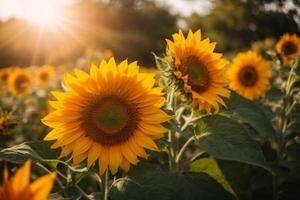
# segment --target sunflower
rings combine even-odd
[[[32,76],[28,70],[20,68],[18,68],[13,71],[13,72],[9,77],[8,82],[10,91],[15,94],[23,94],[27,93],[31,90]]]
[[[171,118],[159,108],[165,103],[162,94],[162,88],[158,87],[153,87],[155,82],[154,78],[154,74],[139,73],[139,68],[136,62],[128,64],[126,60],[117,65],[113,57],[108,62],[102,61],[99,68],[94,65],[91,66],[89,74],[75,68],[75,77],[67,73],[64,82],[68,92],[52,92],[58,101],[50,101],[50,103],[56,110],[49,114],[42,120],[44,124],[54,128],[45,138],[45,140],[57,140],[52,146],[52,148],[63,147],[61,157],[68,155],[72,152],[73,164],[76,165],[87,158],[87,167],[89,168],[97,159],[99,163],[99,173],[102,174],[109,168],[112,174],[116,173],[119,167],[127,172],[131,164],[136,165],[138,162],[138,157],[148,158],[144,148],[151,150],[158,151],[158,148],[153,140],[161,138],[167,130],[160,124]]]
[[[252,51],[247,51],[249,52],[240,53],[234,58],[232,63],[228,71],[228,75],[231,81],[230,87],[242,96],[251,100],[255,99],[263,95],[267,89],[269,83],[269,79],[271,75],[271,70],[270,66],[267,61],[266,61],[260,56],[256,53]]]
[[[175,75],[179,78],[183,79],[185,83],[185,87],[186,91],[192,94],[193,101],[199,103],[200,107],[205,108],[208,112],[212,105],[216,112],[219,110],[219,103],[225,106],[224,100],[220,97],[229,97],[230,91],[224,87],[229,83],[225,76],[224,67],[227,61],[221,58],[222,54],[213,52],[217,43],[210,43],[209,38],[201,40],[201,34],[200,30],[195,32],[189,31],[186,39],[180,29],[179,33],[173,34],[173,41],[166,39],[171,54],[175,59],[176,70]]]
[[[16,128],[17,122],[14,118],[11,113],[5,112],[3,112],[0,108],[0,133],[4,133],[9,130],[13,129],[15,126]]]
[[[109,58],[113,57],[113,53],[112,50],[108,49],[105,49],[103,52],[103,54],[105,58]]]
[[[44,86],[48,84],[54,77],[55,73],[54,67],[50,65],[45,65],[37,69],[36,74],[36,80],[39,86]]]
[[[300,38],[295,34],[291,35],[287,33],[283,35],[277,43],[276,46],[276,50],[281,56],[284,62],[285,63],[287,64],[291,62],[295,56],[300,56]]]
[[[11,75],[12,69],[8,68],[4,68],[0,70],[0,82],[4,84],[6,84],[8,80],[10,73]]]
[[[48,196],[51,190],[56,176],[55,173],[52,173],[39,178],[32,183],[30,183],[30,170],[31,162],[27,161],[15,174],[13,177],[8,178],[8,171],[5,167],[3,178],[3,184],[0,188],[0,200],[44,200],[48,199]]]

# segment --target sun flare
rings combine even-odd
[[[60,17],[61,18],[60,14],[61,14],[59,5],[55,3],[51,3],[51,1],[48,1],[41,3],[34,6],[34,12],[29,12],[24,18],[30,22],[31,22],[34,24],[42,27],[47,26],[47,27],[52,26],[58,26],[61,21]]]
[[[62,20],[63,8],[66,4],[66,0],[28,0],[20,1],[16,0],[6,4],[6,12],[8,16],[11,16],[16,18],[23,19],[39,27],[56,27],[56,26],[61,24]]]

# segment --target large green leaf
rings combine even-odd
[[[248,165],[241,163],[233,161],[221,160],[217,160],[211,157],[208,157],[200,159],[194,161],[187,166],[187,170],[194,172],[202,172],[206,173],[215,179],[219,183],[229,192],[236,196],[240,199],[244,200],[248,200],[252,199],[251,196],[251,192],[249,188],[251,188],[249,170],[246,169]]]
[[[226,191],[221,185],[208,175],[204,173],[192,173],[192,172],[180,174],[166,172],[160,171],[147,171],[144,173],[140,173],[135,176],[130,176],[122,179],[117,182],[112,189],[110,193],[110,198],[113,200],[151,200],[155,199],[164,200],[197,200],[201,199],[210,200],[228,200],[235,199],[235,197]]]
[[[228,108],[224,109],[224,113],[229,115],[243,122],[248,124],[254,128],[262,137],[267,137],[273,139],[277,138],[276,137],[276,133],[270,121],[271,121],[267,116],[255,103],[240,96],[232,90],[230,98],[225,101],[227,107]]]
[[[199,140],[200,147],[208,153],[216,158],[237,161],[249,164],[258,166],[268,170],[272,173],[272,171],[266,162],[263,154],[259,146],[250,136],[247,130],[241,124],[234,120],[223,116],[217,115],[211,115],[202,118],[198,123],[195,131],[198,136]]]
[[[10,162],[19,163],[23,163],[27,160],[31,160],[34,162],[40,162],[46,159],[55,159],[58,157],[60,150],[54,150],[50,148],[50,143],[45,141],[37,141],[35,142],[30,142],[24,143],[8,148],[2,149],[0,152],[0,160],[5,160]]]

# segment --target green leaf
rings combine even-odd
[[[216,158],[227,160],[237,161],[261,167],[268,170],[272,173],[272,171],[266,162],[263,154],[259,146],[250,136],[247,130],[239,123],[232,119],[219,115],[212,115],[201,118],[196,128],[196,134],[198,135],[199,143],[202,149],[208,153]]]
[[[30,146],[34,151],[44,159],[57,159],[59,157],[61,149],[52,149],[51,147],[52,143],[51,142],[43,141],[33,141],[35,142],[30,142],[24,143]]]
[[[118,180],[110,192],[110,198],[113,200],[117,199],[128,200],[150,200],[154,199],[165,200],[196,200],[200,199],[211,200],[231,200],[236,198],[229,193],[218,183],[211,177],[204,173],[191,173],[193,172],[179,174],[160,171],[146,171],[145,173],[134,175]]]
[[[54,150],[50,148],[51,143],[44,141],[38,141],[34,142],[30,142],[24,143],[8,148],[2,149],[0,152],[0,160],[5,160],[10,162],[19,163],[24,163],[25,161],[30,159],[34,162],[40,162],[44,160],[45,159],[55,159],[58,157],[60,150],[54,149],[56,150]]]
[[[249,173],[247,173],[247,165],[238,162],[222,160],[217,160],[211,157],[207,157],[194,161],[187,166],[187,169],[192,172],[203,172],[214,178],[216,181],[222,185],[224,189],[225,189],[232,194],[238,197],[239,199],[248,200],[252,199],[251,196],[251,191],[248,189],[251,188],[250,179]]]
[[[281,100],[284,96],[283,92],[278,88],[274,87],[271,88],[271,89],[267,91],[266,96],[267,99],[271,101],[276,101]]]
[[[243,122],[248,124],[252,127],[263,137],[267,137],[273,139],[277,138],[276,137],[276,132],[271,123],[271,121],[267,116],[255,103],[240,96],[235,92],[231,90],[231,94],[230,98],[225,101],[226,105],[227,105],[227,109],[224,109],[224,113],[229,115]]]

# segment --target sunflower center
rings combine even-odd
[[[29,82],[29,81],[28,77],[21,75],[17,77],[15,81],[15,88],[20,92],[21,92],[25,91],[28,86]]]
[[[257,72],[253,66],[248,66],[244,67],[240,72],[239,75],[239,79],[243,85],[247,86],[251,86],[255,85],[258,80],[258,76]]]
[[[286,42],[283,46],[282,48],[285,55],[291,55],[296,53],[297,52],[297,48],[295,44],[292,42]]]
[[[198,92],[202,92],[206,90],[209,85],[210,81],[209,77],[209,73],[205,65],[195,59],[191,59],[188,63],[187,73],[188,75],[188,83],[191,87],[194,90]]]
[[[42,72],[40,75],[40,79],[44,81],[47,81],[48,79],[48,74],[46,72]]]
[[[137,126],[138,120],[138,114],[137,110],[136,105],[132,104],[128,101],[122,97],[115,94],[106,94],[101,96],[93,98],[89,103],[89,104],[84,110],[82,114],[83,123],[83,127],[86,131],[88,135],[92,137],[95,140],[103,145],[109,146],[111,145],[123,143],[124,141],[128,140],[134,132]]]
[[[119,101],[106,101],[108,102],[103,102],[98,108],[95,114],[97,125],[98,123],[98,128],[101,129],[104,133],[109,134],[114,134],[118,132],[123,129],[126,125],[127,124],[129,115],[126,109],[126,106],[122,105],[123,104]]]
[[[1,80],[4,82],[6,82],[8,78],[9,75],[7,73],[3,73],[1,77]]]

